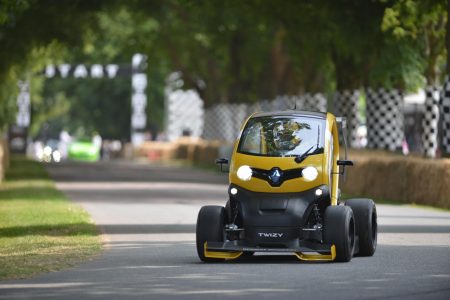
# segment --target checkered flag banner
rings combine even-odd
[[[369,88],[366,92],[367,99],[366,100],[367,137],[368,142],[367,147],[375,149],[384,149],[392,151],[401,150],[404,137],[403,126],[403,95],[401,91],[397,90],[390,90],[388,91],[382,88],[375,90]]]
[[[202,135],[204,123],[204,113],[203,102],[196,91],[190,90],[185,91],[183,90],[168,90],[166,93],[166,103],[167,133],[169,140],[173,141],[182,136],[183,132],[185,131],[189,132],[191,136],[198,137]]]
[[[426,157],[433,158],[436,156],[436,152],[438,144],[437,136],[438,130],[439,108],[439,95],[440,89],[434,86],[430,86],[425,89],[426,99],[425,97],[424,113],[422,123],[422,141],[424,154]]]
[[[345,117],[347,120],[347,126],[349,142],[350,147],[355,148],[360,147],[357,134],[357,130],[361,123],[358,106],[360,96],[360,92],[357,90],[349,91],[351,90],[345,90],[343,91],[337,91],[334,96],[335,110],[336,116]]]
[[[442,128],[442,149],[444,153],[444,154],[449,155],[450,153],[450,80],[447,78],[445,85],[444,84],[443,94],[441,98],[441,108]]]

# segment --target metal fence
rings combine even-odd
[[[411,152],[423,154],[429,157],[434,157],[441,149],[445,153],[450,153],[450,83],[442,87],[429,87],[425,89],[424,101],[413,105],[405,102],[405,96],[400,90],[372,89],[365,89],[362,94],[360,90],[336,92],[332,97],[333,111],[336,115],[346,117],[348,126],[349,144],[352,148],[367,147],[373,149],[382,149],[406,153]],[[245,103],[235,104],[218,104],[205,110],[204,115],[204,126],[202,136],[205,140],[220,140],[228,142],[232,142],[237,138],[242,124],[248,116],[255,112],[294,109],[327,112],[327,98],[322,93],[293,96],[280,96],[270,101],[266,100],[250,104]],[[366,106],[360,107],[360,98],[365,97]]]

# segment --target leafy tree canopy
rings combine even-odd
[[[183,72],[184,88],[195,88],[208,106],[221,102],[251,102],[284,94],[296,94],[304,92],[331,92],[337,89],[353,89],[365,86],[395,88],[414,90],[421,85],[439,83],[444,73],[446,48],[444,43],[447,4],[445,0],[287,0],[282,2],[273,0],[211,0],[207,1],[185,0],[126,1],[40,0],[0,0],[0,128],[13,120],[18,79],[32,78],[33,124],[32,130],[36,135],[43,122],[53,122],[59,128],[84,126],[86,130],[98,130],[102,135],[110,137],[126,137],[129,131],[130,85],[128,80],[109,81],[105,80],[55,79],[47,80],[35,75],[50,63],[129,63],[133,54],[139,52],[148,55],[148,103],[149,126],[161,127],[163,123],[165,78],[173,71]]]

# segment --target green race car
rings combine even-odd
[[[100,151],[99,147],[95,145],[91,141],[87,140],[79,140],[81,141],[76,141],[70,144],[68,154],[68,158],[72,160],[87,161],[98,161],[100,157]]]

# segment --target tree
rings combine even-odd
[[[65,0],[61,1],[53,0],[24,0],[20,1],[2,0],[0,4],[0,57],[0,115],[0,128],[13,121],[17,91],[17,81],[28,76],[30,72],[43,65],[48,57],[46,54],[53,52],[56,44],[76,45],[81,43],[85,28],[93,26],[92,12],[99,10],[104,5],[104,1],[75,1]],[[32,52],[40,49],[45,54],[40,57],[34,56]]]
[[[305,92],[330,92],[334,90],[355,89],[366,85],[413,89],[423,83],[423,75],[430,81],[436,80],[443,65],[442,28],[447,16],[442,11],[444,0],[399,0],[385,1],[336,0],[298,1],[253,0],[243,1],[226,0],[196,1],[192,0],[122,1],[30,0],[18,1],[0,0],[0,73],[1,121],[4,125],[14,114],[16,81],[27,73],[40,71],[48,63],[72,62],[79,63],[117,62],[128,63],[133,53],[142,52],[147,55],[149,64],[148,111],[151,121],[162,126],[163,120],[165,79],[171,72],[182,71],[184,87],[197,89],[207,107],[219,102],[251,102],[262,99],[269,99],[281,94],[297,94]],[[128,131],[129,122],[124,118],[119,121],[121,129],[107,129],[106,117],[124,107],[129,99],[128,83],[118,83],[113,89],[101,80],[88,84],[83,91],[75,86],[81,81],[53,82],[44,83],[37,80],[33,89],[45,98],[34,97],[36,125],[50,116],[54,119],[71,117],[73,125],[86,116],[90,116],[83,124],[91,128],[102,128],[106,135],[114,135]],[[102,107],[100,115],[93,116],[95,103]],[[45,103],[67,103],[56,105],[65,108],[58,110]],[[110,105],[104,106],[104,99],[109,99]],[[78,90],[77,95],[69,90]]]
[[[412,69],[400,70],[407,74],[411,74],[411,71],[420,72],[425,79],[428,85],[438,85],[442,80],[444,71],[445,59],[445,39],[447,18],[446,7],[447,4],[445,0],[432,0],[428,1],[412,0],[396,0],[391,7],[387,8],[383,19],[382,30],[387,33],[391,34],[389,42],[391,46],[400,44],[398,56],[409,58],[410,62],[419,62]],[[407,77],[404,81],[408,82]],[[417,81],[417,78],[412,80]]]

